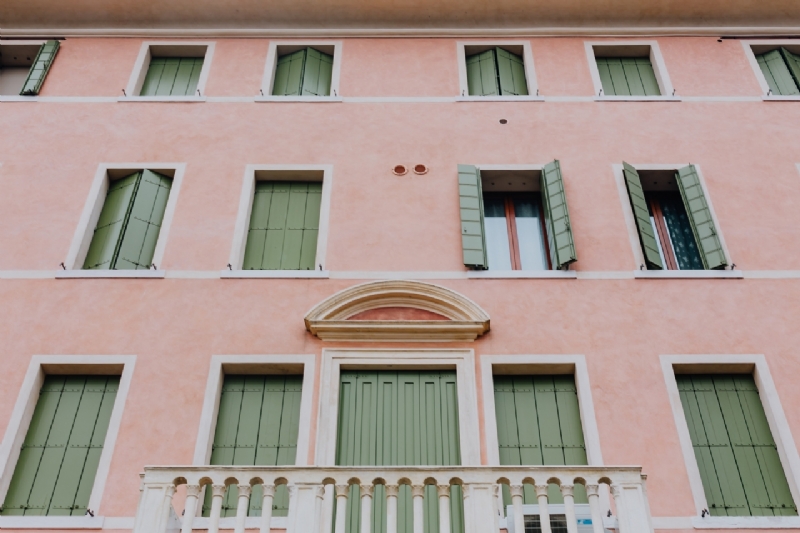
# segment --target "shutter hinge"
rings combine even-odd
[[[91,511],[93,510],[87,508],[86,513],[86,515],[88,515],[92,517],[96,516],[95,515],[94,511]]]

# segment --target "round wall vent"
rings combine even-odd
[[[413,169],[414,173],[419,175],[426,174],[429,170],[427,166],[422,164],[416,164]]]
[[[392,172],[396,175],[400,176],[401,175],[405,175],[408,171],[407,167],[404,165],[400,164],[393,167]]]

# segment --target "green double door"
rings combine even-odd
[[[341,373],[338,435],[336,464],[344,466],[382,466],[403,465],[448,466],[461,464],[459,437],[456,373],[452,371],[402,371],[390,372],[346,371]],[[425,533],[461,533],[463,529],[463,497],[461,487],[451,486],[451,532],[439,532],[439,517],[438,494],[435,486],[427,486],[425,491],[424,520]],[[410,486],[400,486],[398,501],[398,533],[413,533],[413,506]],[[382,533],[386,531],[386,494],[382,484],[374,488],[371,532]],[[350,489],[347,511],[347,533],[360,532],[360,487],[353,485]],[[361,480],[366,484],[373,480]]]

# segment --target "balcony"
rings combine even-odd
[[[397,533],[399,485],[411,485],[414,533],[423,533],[424,495],[426,485],[436,485],[439,513],[439,531],[450,532],[450,486],[461,485],[463,497],[465,533],[498,533],[501,527],[502,506],[500,484],[509,484],[513,511],[509,512],[507,528],[519,533],[525,532],[523,509],[523,484],[535,486],[542,533],[551,533],[548,483],[559,486],[564,502],[558,505],[559,513],[563,513],[568,533],[579,533],[573,493],[575,483],[585,486],[591,518],[592,533],[603,533],[605,529],[600,485],[608,485],[613,499],[613,510],[616,519],[605,522],[620,533],[653,533],[644,477],[639,467],[468,467],[258,467],[176,466],[172,467],[146,467],[142,477],[141,494],[133,533],[189,533],[194,529],[206,529],[211,533],[232,528],[237,533],[255,529],[262,533],[268,533],[271,528],[286,529],[286,533],[348,533],[346,519],[351,485],[360,485],[361,533],[378,533],[371,530],[372,501],[376,485],[385,485],[380,492],[386,496],[387,533]],[[271,517],[276,485],[287,484],[289,495],[288,517],[279,519]],[[220,518],[225,493],[231,485],[238,485],[238,498],[235,518]],[[251,487],[263,484],[262,517],[247,517]],[[199,501],[207,484],[212,492],[210,517],[197,518]],[[172,503],[178,487],[185,496],[183,518],[179,518]]]

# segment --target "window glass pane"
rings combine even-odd
[[[542,227],[541,215],[537,198],[530,195],[514,197],[515,219],[522,270],[547,270],[547,265],[544,237]]]
[[[484,197],[484,219],[487,254],[490,270],[512,270],[508,230],[505,214],[504,195],[486,194]]]
[[[703,270],[704,268],[682,200],[679,194],[664,195],[661,201],[661,206],[669,236],[677,262],[679,270]]]

